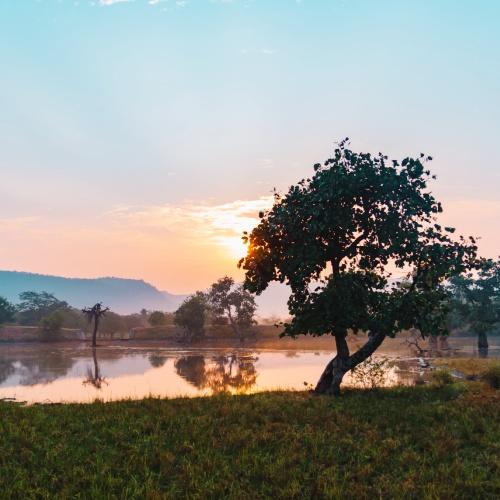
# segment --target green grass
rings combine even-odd
[[[491,368],[499,365],[500,361],[495,358],[437,358],[432,361],[437,365],[444,368],[455,369],[460,371],[467,375],[476,376],[480,376],[482,375]]]
[[[127,401],[103,404],[36,406],[26,407],[5,403],[0,403],[0,490],[3,498],[268,498],[499,498],[500,491],[500,393],[478,383],[456,384],[441,387],[430,386],[346,392],[341,398],[316,397],[306,393],[266,393],[248,396],[221,396],[193,399]]]

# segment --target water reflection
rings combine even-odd
[[[71,369],[74,364],[74,359],[58,349],[40,351],[34,350],[27,355],[20,357],[16,355],[10,356],[0,356],[0,385],[11,377],[15,376],[17,382],[21,385],[32,385],[49,383],[67,374]]]
[[[106,380],[101,374],[97,357],[97,351],[95,347],[92,348],[93,358],[93,369],[89,366],[87,370],[87,378],[83,382],[84,385],[89,384],[93,385],[97,389],[101,389],[103,384],[109,384]]]
[[[94,350],[87,345],[78,343],[51,345],[44,344],[0,345],[0,398],[13,398],[29,402],[85,402],[98,398],[106,401],[127,398],[143,398],[151,395],[165,397],[208,395],[222,392],[243,393],[279,389],[303,390],[305,386],[314,385],[333,354],[330,350],[312,349],[273,349],[265,347],[226,348],[206,347],[195,348],[165,347],[158,343],[149,345],[120,342],[113,344],[103,345]],[[402,355],[400,344],[398,351],[380,353],[394,361],[384,375],[383,385],[414,384],[425,379],[427,372],[419,370],[415,357]],[[461,347],[462,355],[473,356],[479,354],[472,345]],[[499,354],[498,347],[492,347],[489,352],[490,356]],[[357,383],[346,376],[346,385]]]
[[[14,373],[15,369],[15,368],[13,364],[10,360],[2,358],[0,358],[0,384],[6,380],[10,375]]]
[[[177,359],[174,364],[176,369],[177,374],[186,380],[195,387],[199,389],[209,389],[212,393],[235,392],[239,393],[248,391],[255,385],[257,378],[257,372],[255,364],[259,357],[246,353],[241,354],[219,355],[206,360],[204,356],[200,355],[183,356]]]
[[[153,352],[149,355],[148,359],[152,367],[156,368],[160,368],[164,365],[168,358],[165,356]]]

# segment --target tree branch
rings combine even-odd
[[[378,332],[370,336],[367,342],[357,351],[349,357],[348,364],[348,368],[352,369],[364,361],[373,354],[377,348],[381,345],[386,336],[384,333]]]

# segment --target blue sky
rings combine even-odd
[[[83,276],[107,274],[145,278],[172,291],[188,291],[225,272],[234,274],[236,244],[228,243],[249,219],[250,213],[276,187],[282,190],[311,171],[311,165],[328,157],[334,142],[349,135],[354,149],[384,152],[395,157],[422,152],[434,155],[432,168],[439,177],[434,189],[460,232],[483,235],[482,248],[486,255],[498,255],[500,220],[498,139],[500,128],[500,1],[240,0],[136,1],[1,0],[0,5],[0,221],[0,268]],[[193,234],[185,233],[194,217]],[[196,241],[196,230],[206,242]]]

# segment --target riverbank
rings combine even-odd
[[[400,387],[367,391],[353,390],[336,399],[315,396],[304,392],[276,392],[242,396],[165,400],[156,399],[75,405],[36,405],[27,407],[0,402],[0,470],[0,490],[5,498],[48,498],[73,496],[135,498],[227,497],[231,498],[360,497],[495,498],[500,490],[500,393],[481,383],[455,383],[441,386]]]

